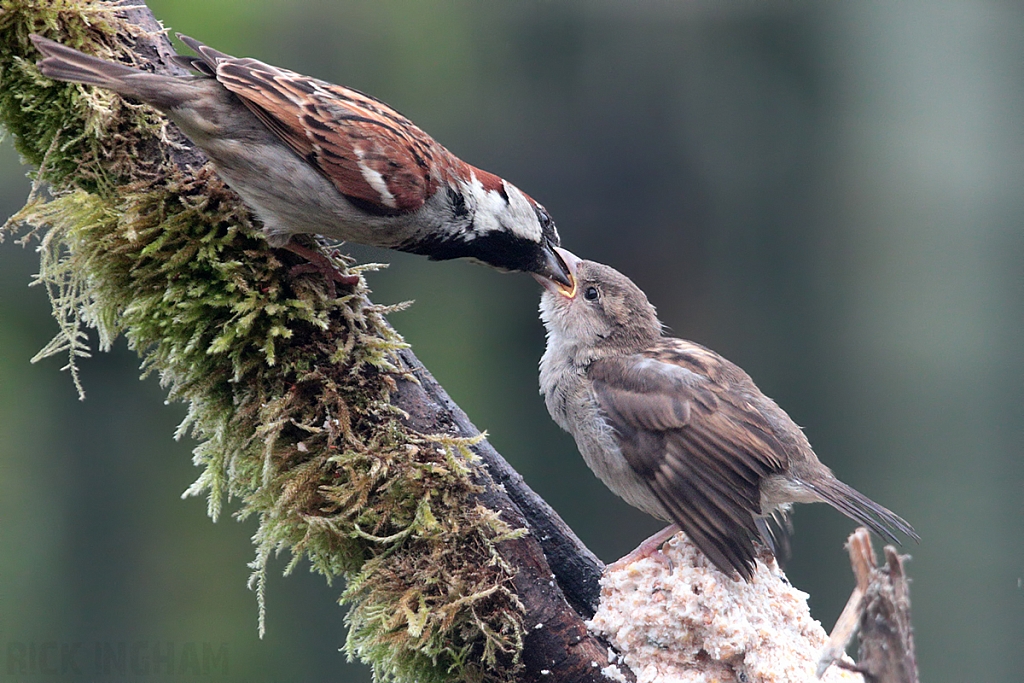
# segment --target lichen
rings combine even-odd
[[[377,680],[510,680],[518,664],[522,643],[522,608],[512,588],[512,573],[495,548],[503,538],[518,533],[474,501],[474,459],[467,440],[419,434],[407,430],[389,399],[402,372],[395,353],[406,345],[385,321],[390,308],[371,303],[365,281],[333,298],[321,275],[290,272],[292,254],[269,249],[248,211],[208,166],[185,174],[164,157],[168,127],[157,113],[95,89],[51,82],[39,75],[28,35],[36,32],[89,52],[132,61],[124,40],[135,31],[106,4],[85,0],[3,0],[0,16],[0,121],[25,159],[35,165],[36,188],[26,207],[3,228],[9,235],[29,225],[21,240],[40,240],[40,281],[49,291],[60,334],[39,355],[66,354],[77,387],[76,361],[90,352],[83,328],[96,328],[103,350],[121,336],[142,356],[145,373],[157,373],[170,398],[188,404],[188,414],[177,435],[197,438],[194,461],[203,471],[186,495],[206,495],[212,519],[231,503],[236,518],[258,517],[252,584],[260,597],[260,630],[263,626],[263,591],[268,559],[284,550],[291,554],[286,574],[307,559],[313,571],[348,582],[340,600],[351,605],[346,652],[372,664]],[[334,256],[337,265],[357,274],[376,266],[353,266]]]

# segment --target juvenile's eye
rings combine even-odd
[[[598,289],[594,286],[587,286],[584,292],[585,299],[592,301],[597,299],[599,295]]]

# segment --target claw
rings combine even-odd
[[[679,530],[678,525],[672,524],[647,539],[633,551],[615,562],[607,565],[606,572],[618,571],[640,560],[650,557],[663,562],[668,562],[671,569],[671,562],[661,552],[661,546],[676,534]]]
[[[335,283],[339,283],[349,287],[359,283],[359,275],[346,275],[340,272],[331,260],[320,252],[298,244],[292,239],[281,247],[306,259],[307,263],[295,265],[290,269],[289,274],[293,276],[305,273],[321,273],[327,281],[331,298],[336,298],[336,292]]]

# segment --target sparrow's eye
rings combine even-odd
[[[599,290],[594,286],[587,286],[584,291],[584,295],[585,299],[592,301],[597,299],[599,295]]]
[[[536,205],[536,213],[542,229],[546,231],[552,226],[552,220],[545,208],[539,205]]]

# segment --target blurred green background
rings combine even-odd
[[[909,566],[922,681],[1019,681],[1024,661],[1024,69],[1024,6],[1018,2],[586,2],[371,2],[211,0],[153,0],[149,4],[166,25],[233,54],[250,56],[372,93],[397,107],[461,157],[511,180],[549,207],[570,250],[621,269],[645,289],[674,334],[708,344],[745,368],[805,428],[821,459],[847,482],[911,520],[923,538]],[[11,647],[82,642],[121,643],[227,644],[231,664],[205,680],[274,681],[368,681],[369,671],[336,652],[344,637],[339,590],[302,571],[269,581],[267,637],[257,641],[255,596],[245,588],[253,523],[208,522],[203,500],[178,498],[198,473],[189,463],[193,443],[171,440],[183,406],[166,406],[156,381],[137,382],[139,360],[123,346],[80,363],[88,398],[80,403],[58,357],[32,366],[28,359],[56,333],[44,291],[29,287],[37,255],[8,241],[0,246],[0,638],[5,648],[0,681],[12,680]],[[614,560],[660,526],[608,493],[584,466],[571,439],[550,422],[536,388],[536,365],[545,343],[536,314],[538,287],[528,277],[354,247],[358,258],[394,264],[369,278],[377,302],[417,301],[392,319],[419,356],[506,457],[603,560]],[[800,508],[789,576],[810,597],[813,614],[830,629],[853,584],[842,543],[854,525],[824,505]],[[29,185],[8,140],[0,149],[0,215],[10,215],[23,203]]]

